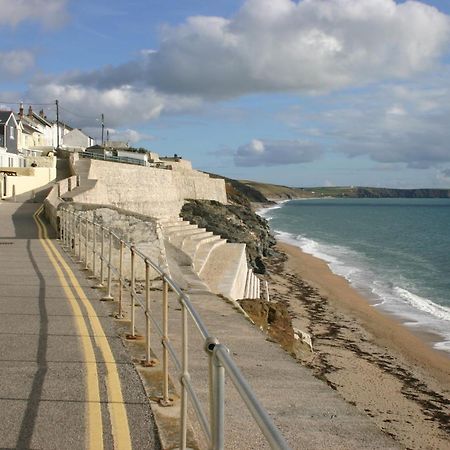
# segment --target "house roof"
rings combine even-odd
[[[28,129],[28,131],[35,132],[42,134],[42,132],[38,129],[33,121],[27,116],[20,117],[17,113],[15,116],[16,116],[17,121],[22,123],[24,129],[25,131],[27,127]]]
[[[4,125],[8,121],[12,113],[14,112],[10,111],[0,110],[0,125]]]

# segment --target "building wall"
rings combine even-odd
[[[60,142],[60,144],[66,147],[73,147],[86,148],[92,145],[91,143],[91,139],[81,131],[76,128],[65,135]]]
[[[43,186],[56,178],[56,168],[38,168],[40,167],[33,168],[14,168],[14,171],[17,172],[17,176],[6,176],[4,182],[2,196],[7,198],[13,196],[13,194],[18,195],[22,193],[28,192]],[[0,168],[1,171],[4,168]]]
[[[92,180],[98,180],[94,187],[74,196],[73,201],[86,203],[109,204],[128,210],[154,217],[177,217],[183,204],[189,199],[204,199],[215,200],[223,203],[227,203],[224,179],[213,179],[202,173],[194,170],[180,172],[171,170],[92,160],[86,160],[79,163],[89,164],[88,178]]]
[[[19,155],[13,153],[9,153],[5,150],[7,149],[1,149],[0,147],[0,168],[8,168],[12,167],[16,168],[25,166],[24,165],[24,158]]]
[[[3,147],[6,148],[7,152],[18,154],[18,132],[16,123],[11,114],[11,116],[4,126],[3,139]]]

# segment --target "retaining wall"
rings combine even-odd
[[[94,160],[89,160],[90,165],[87,175],[88,180],[98,180],[93,187],[72,196],[73,201],[84,203],[107,204],[148,216],[160,218],[165,217],[177,217],[186,199],[204,199],[215,200],[223,203],[227,202],[224,180],[211,178],[201,172],[187,170],[177,171]],[[80,186],[83,187],[83,179]]]
[[[3,182],[1,194],[5,198],[14,196],[13,194],[17,195],[28,192],[46,185],[48,183],[56,178],[56,168],[31,167],[23,168],[8,168],[0,168],[0,170],[7,170],[16,172],[18,176],[5,176]]]

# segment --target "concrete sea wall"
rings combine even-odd
[[[177,217],[186,199],[206,199],[215,200],[223,203],[227,203],[224,180],[211,178],[206,174],[193,170],[172,170],[93,160],[79,160],[74,166],[78,173],[84,172],[87,181],[95,181],[90,189],[81,190],[72,196],[73,201],[83,203],[107,204],[145,215],[159,218],[164,217]],[[83,179],[80,184],[83,186]]]

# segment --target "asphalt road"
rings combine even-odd
[[[0,449],[113,449],[160,449],[151,411],[140,380],[122,342],[113,319],[109,317],[110,307],[99,301],[101,294],[91,288],[92,283],[85,277],[81,276],[80,267],[65,254],[54,240],[49,227],[36,213],[41,205],[37,203],[15,203],[1,201],[0,206]]]

